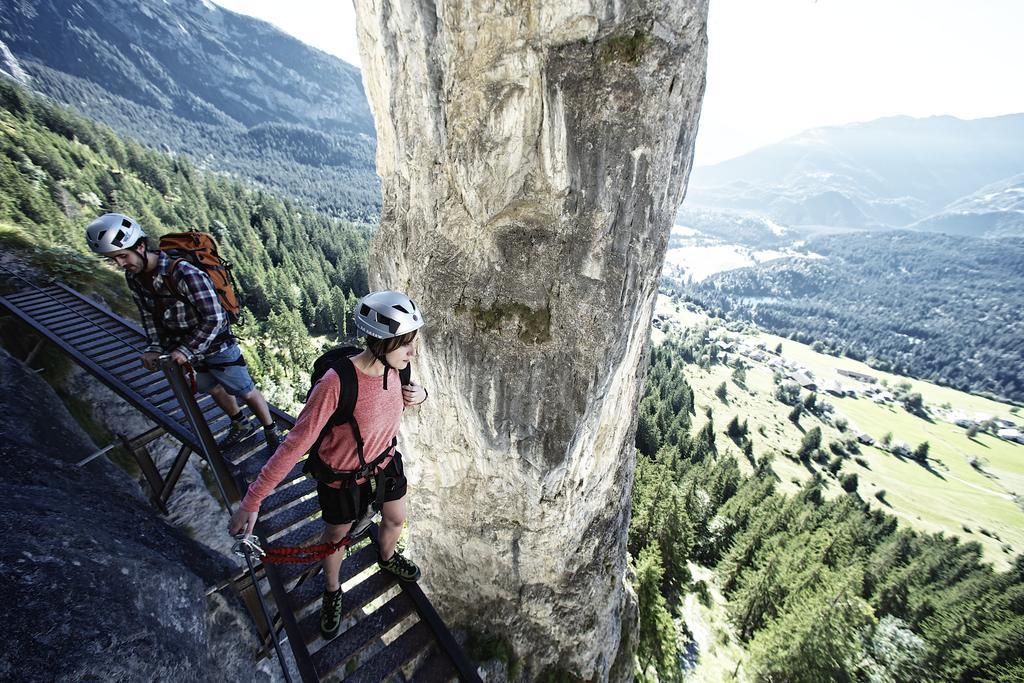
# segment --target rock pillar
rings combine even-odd
[[[406,414],[403,442],[410,482],[410,551],[424,568],[424,586],[449,622],[507,638],[533,674],[561,670],[586,679],[628,678],[636,606],[625,583],[629,497],[634,467],[634,418],[658,277],[675,211],[683,198],[704,91],[707,0],[612,2],[509,0],[357,0],[356,6],[365,85],[378,129],[377,161],[383,193],[382,221],[370,258],[371,287],[407,290],[428,317],[413,375],[430,391],[430,401]]]

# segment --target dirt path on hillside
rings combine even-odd
[[[686,594],[682,607],[682,616],[693,638],[693,642],[687,647],[681,658],[686,680],[701,683],[732,683],[748,680],[741,667],[745,654],[728,622],[726,610],[727,602],[718,587],[717,579],[711,569],[690,563],[689,568],[694,581],[705,581],[712,603],[710,607],[704,607],[695,593]]]

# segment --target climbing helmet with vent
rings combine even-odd
[[[388,339],[412,332],[423,326],[424,322],[422,315],[413,301],[403,293],[391,291],[372,292],[360,299],[356,306],[355,313],[355,325],[363,334],[380,339]]]
[[[137,221],[125,215],[117,213],[108,213],[101,216],[88,225],[86,229],[86,239],[91,250],[98,254],[108,254],[125,249],[131,248],[140,238],[145,237],[145,233]]]

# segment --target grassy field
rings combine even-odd
[[[705,370],[695,364],[687,366],[687,378],[695,390],[697,413],[693,429],[698,429],[706,422],[705,408],[712,407],[720,453],[731,450],[749,471],[750,464],[723,431],[733,415],[748,421],[755,459],[774,453],[773,465],[784,491],[795,491],[815,470],[826,476],[829,496],[845,495],[837,478],[851,472],[858,476],[858,494],[873,506],[884,510],[921,532],[940,532],[980,543],[986,558],[998,569],[1005,569],[1014,556],[1024,551],[1024,510],[1015,502],[1014,495],[1024,495],[1024,446],[981,433],[970,439],[963,428],[936,418],[926,419],[910,414],[897,404],[879,404],[867,398],[838,397],[818,394],[834,406],[836,414],[877,439],[890,432],[894,442],[904,441],[912,448],[926,440],[930,446],[927,466],[876,447],[860,446],[861,465],[852,457],[845,458],[837,477],[817,463],[804,464],[783,455],[796,452],[806,429],[821,427],[823,448],[848,437],[829,422],[805,413],[797,426],[787,419],[791,408],[775,399],[772,368],[745,358],[748,368],[743,388],[731,380],[732,368],[718,363]],[[982,413],[1024,422],[1012,412],[1013,406],[920,381],[880,372],[856,361],[819,354],[804,344],[758,332],[729,334],[755,343],[764,342],[770,350],[782,343],[782,356],[811,370],[820,383],[834,379],[838,368],[864,372],[890,384],[909,381],[934,416],[944,404],[969,414]],[[699,312],[676,308],[666,297],[659,297],[657,312],[669,316],[676,329],[712,324],[712,336],[725,332],[724,326]],[[728,384],[725,402],[714,395],[721,382]],[[655,329],[653,341],[659,343],[666,333]],[[843,378],[844,385],[857,384],[854,380]]]

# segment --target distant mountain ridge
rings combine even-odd
[[[0,5],[0,37],[30,77],[32,87],[154,147],[189,154],[205,165],[244,177],[309,202],[328,213],[365,219],[379,211],[379,189],[374,166],[375,129],[357,68],[306,45],[262,21],[225,10],[205,0],[38,0],[18,0]]]
[[[914,224],[912,228],[956,234],[977,234],[980,229],[985,236],[998,237],[1024,235],[1024,173],[985,186],[975,192],[952,203],[943,210]]]
[[[836,127],[817,128],[717,165],[695,168],[690,179],[686,206],[758,212],[784,225],[818,225],[855,228],[887,228],[909,226],[985,186],[1024,172],[1024,113],[998,117],[965,121],[947,115],[928,118],[894,117]]]

